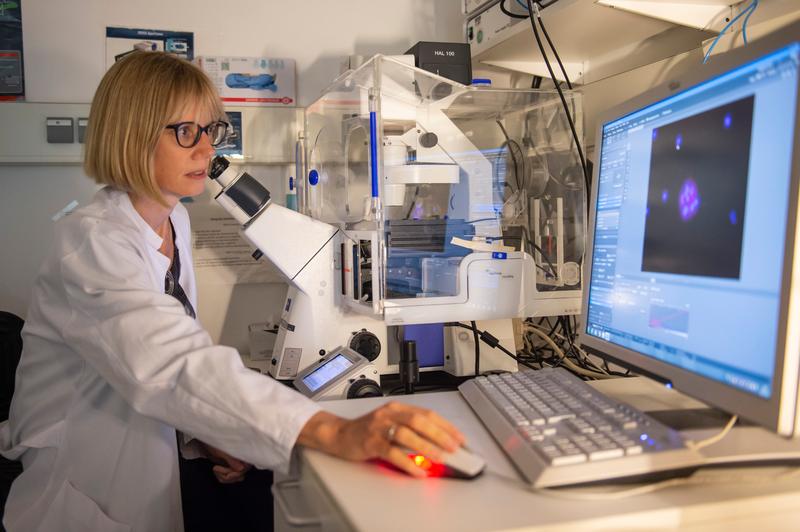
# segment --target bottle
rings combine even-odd
[[[289,179],[289,186],[288,191],[286,195],[286,208],[296,211],[298,210],[297,203],[297,199],[295,183],[294,178],[290,176]]]

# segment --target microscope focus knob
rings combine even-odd
[[[362,329],[354,333],[349,342],[349,347],[363,356],[371,362],[377,359],[381,351],[381,345],[380,341],[375,334],[365,329]]]
[[[352,383],[348,389],[347,394],[347,399],[370,397],[382,397],[383,395],[378,384],[373,380],[366,378],[361,378]]]

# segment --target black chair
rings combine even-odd
[[[21,332],[24,322],[20,317],[8,312],[0,311],[0,421],[8,420],[9,410],[14,391],[16,369],[20,359],[22,348]],[[0,455],[0,517],[4,512],[5,504],[12,482],[22,471],[21,462],[8,460]],[[0,531],[5,532],[4,528],[0,522]]]

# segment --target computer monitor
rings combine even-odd
[[[793,24],[773,34],[697,66],[695,70],[603,114],[599,121],[586,265],[587,288],[583,294],[581,343],[588,351],[649,374],[706,403],[791,437],[800,435],[798,408],[798,371],[800,363],[800,256],[795,252],[800,236],[797,220],[800,171],[800,135],[798,131],[798,81],[800,61],[800,24]]]

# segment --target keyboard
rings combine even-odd
[[[487,429],[528,482],[534,487],[541,488],[608,481],[628,477],[643,477],[674,470],[691,470],[703,463],[700,454],[688,448],[679,433],[640,411],[601,393],[563,368],[545,368],[478,377],[462,384],[459,391]]]

